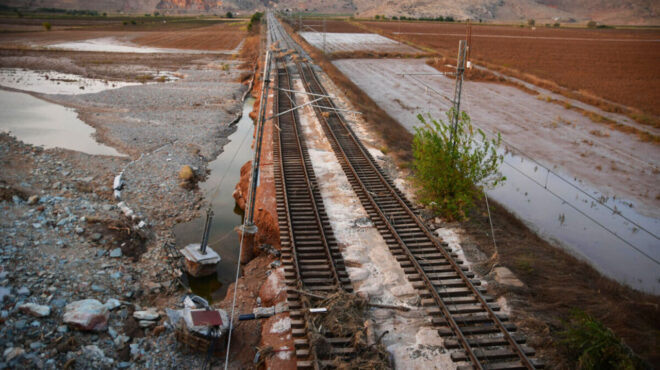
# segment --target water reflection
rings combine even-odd
[[[237,128],[235,132],[229,136],[230,142],[223,148],[223,152],[213,161],[209,165],[210,173],[208,179],[199,185],[205,196],[212,205],[214,216],[209,236],[209,247],[216,251],[222,259],[218,266],[217,275],[203,278],[186,277],[194,293],[212,301],[216,301],[223,298],[230,283],[234,281],[240,241],[235,229],[243,220],[243,211],[236,204],[232,194],[240,178],[240,167],[252,158],[251,139],[254,127],[253,122],[249,115],[254,103],[254,98],[247,98],[243,106],[243,115],[240,121],[236,124]],[[186,223],[179,224],[175,227],[176,247],[180,249],[191,243],[200,243],[205,221],[204,216]]]
[[[489,196],[496,200],[526,223],[531,228],[546,238],[554,241],[563,246],[571,253],[588,261],[603,274],[639,290],[655,294],[660,294],[660,265],[655,261],[660,261],[660,243],[657,237],[660,233],[660,220],[642,215],[636,211],[632,202],[605,196],[588,185],[556,171],[550,172],[533,161],[513,153],[506,153],[501,171],[508,178],[504,185],[488,192]],[[575,188],[583,189],[586,194]]]
[[[58,147],[83,152],[88,154],[122,156],[118,151],[111,147],[102,144],[94,140],[92,136],[95,132],[93,128],[77,118],[77,113],[72,109],[68,108],[39,99],[27,94],[0,90],[0,130],[9,132],[23,142],[48,148]]]

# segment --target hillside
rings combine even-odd
[[[118,0],[9,0],[4,3],[9,6],[37,8],[44,7],[97,10],[97,11],[135,13],[159,11],[172,14],[189,13],[212,13],[221,14],[227,11],[251,11],[268,7],[275,9],[296,11],[301,10],[311,12],[350,14],[362,17],[370,17],[375,15],[425,17],[451,16],[457,19],[467,19],[490,21],[518,21],[533,18],[539,21],[583,22],[593,20],[608,24],[651,25],[660,25],[660,2],[652,0],[467,0],[463,1],[449,0],[340,0],[333,1],[321,0],[302,1],[298,0]]]

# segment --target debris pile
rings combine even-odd
[[[371,323],[367,316],[367,310],[370,304],[364,297],[344,291],[340,291],[323,298],[315,294],[300,297],[306,301],[308,307],[325,307],[328,313],[316,315],[307,315],[308,330],[310,331],[311,348],[317,359],[324,358],[332,358],[332,348],[325,338],[332,337],[352,337],[351,345],[355,350],[355,356],[346,362],[336,357],[334,367],[341,369],[392,369],[393,365],[389,354],[379,338],[375,338]]]

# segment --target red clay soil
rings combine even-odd
[[[478,63],[495,65],[555,82],[563,87],[584,92],[658,116],[660,112],[660,63],[660,45],[656,40],[660,39],[660,29],[619,30],[615,29],[575,29],[538,27],[534,30],[527,27],[473,25],[471,58]],[[454,57],[457,52],[458,41],[465,38],[466,28],[465,24],[394,22],[362,22],[366,26],[423,47],[435,49],[447,56]],[[354,25],[347,25],[347,31],[351,29]]]
[[[227,50],[234,49],[245,38],[246,34],[245,28],[241,26],[229,24],[219,24],[211,26],[198,28],[187,30],[178,30],[171,32],[146,32],[131,41],[136,43],[154,47],[190,49],[201,50]]]

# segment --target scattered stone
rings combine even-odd
[[[107,300],[105,304],[104,304],[107,309],[111,311],[121,306],[121,305],[120,301],[114,298],[111,298]]]
[[[127,335],[120,334],[122,335],[118,335],[114,340],[114,344],[118,347],[121,347],[130,340],[130,336],[129,338]]]
[[[5,350],[3,354],[5,359],[5,361],[9,362],[18,357],[23,355],[25,352],[25,350],[19,347],[10,347]]]
[[[94,241],[98,241],[102,239],[103,237],[104,236],[100,233],[95,233],[91,235],[91,240]]]
[[[24,329],[26,325],[26,321],[24,320],[17,320],[14,325],[16,329],[20,330]]]
[[[122,253],[121,248],[116,248],[112,250],[109,255],[112,258],[117,258],[122,257]]]
[[[68,326],[64,325],[60,325],[59,327],[58,325],[57,331],[60,333],[64,333],[68,332]]]
[[[145,328],[150,327],[156,324],[156,322],[154,321],[145,320],[141,320],[139,321],[139,325],[141,328]]]
[[[8,288],[4,287],[0,287],[0,303],[4,302],[5,299],[9,299],[11,296],[11,290]]]
[[[59,298],[57,299],[53,299],[51,302],[52,305],[58,308],[63,308],[66,304],[66,300],[64,299]]]
[[[102,331],[106,329],[109,316],[108,308],[96,299],[85,299],[68,304],[65,308],[65,312],[63,318],[63,322],[79,330],[94,331]]]
[[[28,205],[32,205],[36,204],[39,200],[39,196],[35,195],[33,195],[29,197],[27,203]]]
[[[77,227],[74,229],[75,233],[79,235],[84,233],[85,229],[81,227]]]
[[[31,303],[26,303],[20,306],[19,305],[19,310],[24,313],[37,317],[45,317],[49,316],[51,312],[51,308],[48,306]]]
[[[160,315],[156,311],[152,310],[146,310],[142,311],[136,311],[133,313],[133,317],[138,320],[147,320],[151,321],[156,320],[158,319]]]
[[[30,294],[30,290],[26,287],[21,287],[17,292],[18,295],[21,296],[29,296]]]

